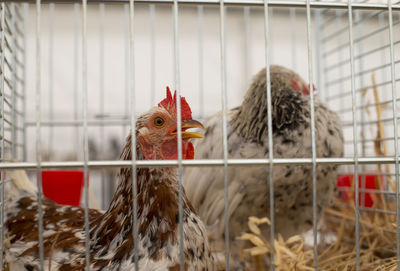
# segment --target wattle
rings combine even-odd
[[[185,157],[184,159],[190,159],[190,160],[194,159],[194,147],[192,143],[193,142],[188,142],[186,150]]]
[[[161,146],[160,153],[163,160],[178,160],[177,141],[176,139],[172,139],[170,140],[164,141]],[[192,143],[190,142],[182,142],[182,147],[183,159],[194,159],[194,148]]]

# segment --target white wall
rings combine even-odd
[[[173,86],[174,81],[173,68],[173,22],[171,6],[165,5],[156,6],[155,33],[155,73],[152,78],[150,71],[150,27],[149,6],[137,5],[135,11],[135,79],[137,114],[143,113],[165,96],[165,86]],[[78,106],[80,115],[82,111],[81,97],[81,57],[77,67],[74,66],[74,26],[75,20],[73,6],[62,4],[55,6],[54,26],[54,51],[53,55],[54,67],[54,105],[54,120],[71,120],[74,116],[74,69],[78,69],[79,102]],[[105,14],[104,70],[105,114],[115,116],[123,116],[127,105],[126,92],[127,85],[125,69],[126,65],[125,38],[127,27],[126,22],[127,18],[122,5],[106,5]],[[179,9],[180,63],[180,73],[181,93],[186,96],[196,116],[200,113],[199,85],[198,28],[197,7],[185,6]],[[208,116],[221,109],[220,90],[220,46],[219,11],[217,7],[206,7],[204,11],[203,26],[204,107],[204,115]],[[246,89],[244,49],[244,25],[242,8],[228,8],[226,23],[226,48],[228,103],[230,107],[239,105]],[[89,118],[93,119],[100,111],[99,79],[100,71],[99,64],[100,47],[99,6],[89,4],[88,15],[88,68]],[[272,62],[290,67],[292,63],[291,26],[288,20],[288,12],[275,10],[271,24],[272,46]],[[264,25],[262,9],[251,8],[249,39],[249,76],[253,75],[264,66]],[[48,5],[42,5],[42,32],[41,37],[42,61],[42,104],[43,120],[49,119],[49,20]],[[35,101],[35,8],[31,5],[29,14],[27,76],[28,120],[34,120]],[[299,63],[307,63],[306,38],[306,27],[304,13],[297,14],[296,31],[296,54],[297,70],[302,76],[307,77],[307,66]],[[55,133],[54,153],[73,151],[72,141],[66,139],[73,135],[71,128],[56,128]],[[151,101],[150,81],[155,79],[155,100]],[[107,134],[117,134],[121,137],[121,128],[106,128]],[[96,138],[98,129],[90,128],[90,136]],[[80,55],[81,45],[81,32],[79,28],[78,42]],[[29,151],[29,160],[34,159],[34,153]],[[78,24],[80,28],[81,17],[79,13]],[[49,134],[44,128],[44,138]],[[33,147],[31,140],[29,147]]]

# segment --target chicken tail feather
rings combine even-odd
[[[37,193],[37,188],[29,179],[25,170],[19,169],[15,169],[17,170],[7,170],[6,173],[7,180],[6,183],[7,184],[5,192],[5,197],[6,199],[14,197],[18,197],[25,193],[32,195],[36,195]]]

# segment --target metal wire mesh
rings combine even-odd
[[[2,56],[4,56],[3,64],[1,69],[3,86],[2,91],[2,99],[3,103],[1,119],[4,124],[2,127],[2,135],[1,139],[4,146],[2,149],[2,161],[21,160],[23,147],[23,131],[24,127],[23,122],[24,82],[24,56],[25,52],[24,45],[24,35],[23,10],[20,4],[9,3],[3,5],[4,11],[4,23],[2,26],[3,37],[4,41],[1,48]]]
[[[377,157],[376,148],[382,144],[386,150],[384,156],[395,156],[395,136],[393,127],[393,99],[391,93],[392,81],[390,77],[391,70],[390,47],[391,43],[396,49],[399,43],[399,37],[395,36],[389,40],[389,18],[386,11],[368,12],[357,11],[353,25],[355,31],[354,42],[354,51],[355,71],[354,76],[355,90],[358,102],[355,108],[357,122],[359,126],[356,133],[361,137],[356,142],[351,136],[347,136],[345,142],[349,155],[353,155],[348,146],[356,145],[361,157]],[[326,34],[321,39],[322,53],[324,65],[323,72],[324,86],[329,94],[325,99],[338,110],[344,123],[345,134],[353,135],[353,128],[352,111],[349,87],[351,83],[350,73],[348,64],[350,57],[348,47],[348,22],[345,17],[346,12],[333,12],[325,17],[325,21],[321,26]],[[376,166],[372,165],[361,169],[360,174],[366,174]],[[385,131],[384,137],[377,136],[379,126],[383,126]],[[395,175],[394,164],[390,168],[391,173],[375,173],[379,175]],[[399,63],[398,57],[395,53],[393,64],[397,67]],[[395,76],[395,89],[398,89],[399,78]],[[377,39],[379,46],[372,45],[371,39]],[[393,16],[393,27],[400,22]],[[375,108],[379,106],[383,112],[376,113]],[[374,87],[377,91],[377,97],[373,92]],[[376,59],[380,59],[381,63],[377,63]],[[330,20],[330,15],[336,19]]]
[[[396,54],[400,48],[400,35],[392,29],[398,29],[400,24],[400,2],[372,1],[355,2],[349,1],[209,1],[156,1],[129,1],[88,1],[92,3],[99,2],[100,28],[99,104],[98,117],[89,114],[91,102],[88,98],[87,41],[87,10],[86,1],[82,1],[83,5],[74,4],[74,64],[73,117],[69,119],[56,119],[54,104],[54,83],[53,39],[56,34],[50,22],[49,35],[49,115],[44,120],[31,118],[25,121],[26,47],[23,5],[15,3],[1,3],[1,108],[1,180],[4,185],[4,169],[20,168],[37,169],[40,180],[40,169],[53,168],[83,168],[85,172],[85,230],[89,230],[89,218],[88,171],[94,169],[129,167],[135,172],[138,167],[179,166],[179,197],[180,217],[182,222],[182,169],[187,166],[219,166],[225,169],[225,198],[228,198],[227,173],[228,166],[248,165],[262,165],[270,167],[270,206],[273,206],[273,169],[275,165],[284,164],[312,165],[313,171],[313,183],[316,188],[316,166],[322,164],[342,164],[342,172],[353,173],[356,180],[361,177],[361,187],[339,188],[339,192],[355,192],[355,245],[357,252],[357,269],[361,268],[359,262],[360,233],[358,214],[365,212],[384,212],[397,218],[397,254],[400,258],[399,209],[398,205],[399,159],[397,139],[397,115],[400,86],[400,76],[394,70],[400,70],[400,54]],[[151,104],[155,103],[157,61],[155,45],[155,31],[156,9],[160,3],[172,4],[173,30],[173,69],[174,85],[180,94],[180,70],[179,23],[181,5],[195,4],[198,23],[197,33],[198,53],[199,100],[200,116],[206,116],[204,97],[205,51],[203,18],[209,5],[218,5],[220,57],[220,87],[223,116],[223,138],[224,154],[222,159],[183,161],[180,153],[178,161],[136,161],[136,156],[130,161],[105,160],[95,161],[89,157],[89,127],[100,127],[100,144],[104,143],[105,129],[112,127],[121,127],[124,134],[129,126],[134,131],[136,114],[135,61],[134,56],[135,32],[134,25],[136,5],[143,4],[149,8],[151,50],[149,64]],[[345,131],[346,158],[316,158],[315,138],[312,132],[312,158],[284,159],[274,159],[272,152],[264,159],[228,159],[226,114],[227,108],[226,19],[227,7],[243,6],[245,49],[244,81],[248,82],[250,75],[250,49],[252,45],[248,37],[251,30],[250,13],[256,9],[260,11],[265,25],[265,67],[275,61],[271,36],[272,8],[282,8],[291,14],[292,68],[300,66],[296,58],[296,45],[301,38],[294,28],[300,16],[304,20],[306,28],[307,72],[311,90],[314,80],[322,92],[318,95],[340,114]],[[112,2],[125,4],[120,13],[124,12],[125,88],[122,92],[125,98],[124,113],[108,119],[105,112],[104,54],[105,30],[104,18],[108,7],[103,4]],[[47,161],[41,161],[41,127],[49,127],[48,148],[52,150],[55,139],[54,129],[58,127],[74,127],[75,151],[83,145],[82,151],[67,162]],[[364,207],[366,193],[383,195],[386,201],[396,201],[397,210]],[[27,162],[26,129],[36,125],[37,139],[37,162]],[[371,189],[365,187],[365,178],[372,175],[382,179],[382,187]],[[226,267],[229,271],[228,200],[225,204],[226,232]],[[313,238],[317,244],[317,208],[314,203]],[[87,234],[86,243],[86,270],[90,268],[89,238]],[[183,270],[183,228],[180,222],[181,259],[181,270]],[[78,74],[82,68],[82,97],[79,97]],[[314,245],[314,267],[318,270],[318,249]],[[55,20],[54,15],[57,5],[50,4],[50,21]],[[269,122],[269,145],[272,150],[272,123]],[[314,113],[311,117],[311,129],[314,130]],[[82,49],[79,44],[79,31],[82,35]],[[312,113],[314,98],[311,94],[310,101]],[[132,186],[136,188],[136,175],[134,174]],[[274,240],[274,228],[271,227],[271,240]],[[273,224],[274,213],[271,208],[270,218]],[[81,48],[83,63],[78,62]],[[136,241],[138,236],[136,224],[134,233]],[[178,123],[178,139],[182,135]],[[313,192],[314,202],[317,196],[315,188]],[[41,41],[39,28],[36,38]],[[37,1],[42,2],[70,2],[66,1]],[[40,98],[37,109],[40,117]],[[176,99],[179,113],[180,100]],[[41,5],[36,6],[40,15]],[[379,134],[380,129],[385,131],[384,135]],[[103,144],[100,153],[105,152]],[[77,21],[82,14],[82,22]],[[133,209],[137,211],[136,201]],[[267,92],[270,100],[270,88]],[[267,113],[271,121],[271,112]],[[42,70],[39,63],[37,69]],[[380,111],[373,111],[379,107]]]
[[[0,54],[1,58],[0,77],[0,82],[1,90],[0,95],[1,99],[0,104],[1,108],[0,117],[0,162],[7,162],[18,161],[22,160],[25,142],[24,109],[25,97],[25,27],[23,18],[24,12],[21,4],[2,2],[0,8],[1,16],[0,23],[1,35]],[[5,173],[3,169],[1,171],[1,187],[0,191],[1,211],[0,220],[2,224],[0,233],[1,237],[0,264],[3,267],[4,235],[3,227],[4,221],[4,191]]]
[[[358,173],[361,179],[361,186],[355,185],[356,206],[356,218],[362,212],[380,212],[395,216],[398,224],[398,208],[390,209],[379,207],[365,208],[365,197],[369,194],[383,194],[386,201],[391,202],[395,201],[398,207],[398,180],[397,107],[399,84],[399,77],[395,74],[395,70],[399,63],[399,55],[394,53],[399,42],[399,36],[392,33],[393,29],[399,23],[398,16],[393,16],[390,0],[387,10],[368,12],[356,11],[346,20],[346,11],[327,12],[321,25],[323,34],[320,40],[322,52],[324,87],[330,95],[325,98],[328,102],[336,107],[344,123],[344,130],[346,137],[346,150],[355,157],[374,157],[391,156],[395,158],[395,163],[382,168],[379,162],[375,164],[360,166],[354,170],[355,174],[354,178],[358,181]],[[356,232],[357,268],[360,268],[359,252],[360,246],[360,234],[359,221],[356,219]],[[376,176],[377,182],[382,184],[375,189],[366,189],[366,180],[367,176]],[[348,191],[346,187],[339,187],[339,191]],[[350,30],[354,31],[352,35],[347,35]],[[352,172],[347,167],[344,171]],[[354,146],[351,153],[350,146]],[[352,44],[349,51],[349,43]]]

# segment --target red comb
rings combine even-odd
[[[302,84],[301,88],[299,84],[299,83],[293,80],[291,83],[291,86],[297,91],[301,92],[305,95],[309,95],[310,94],[310,90],[309,85],[304,85]],[[315,92],[316,88],[314,84],[313,85],[313,92]]]
[[[159,107],[163,107],[169,111],[169,112],[173,112],[176,113],[176,92],[175,90],[173,98],[170,90],[168,86],[166,88],[166,98],[159,103],[158,105]],[[192,113],[190,108],[184,97],[181,97],[181,114],[182,120],[187,120],[192,119]]]

